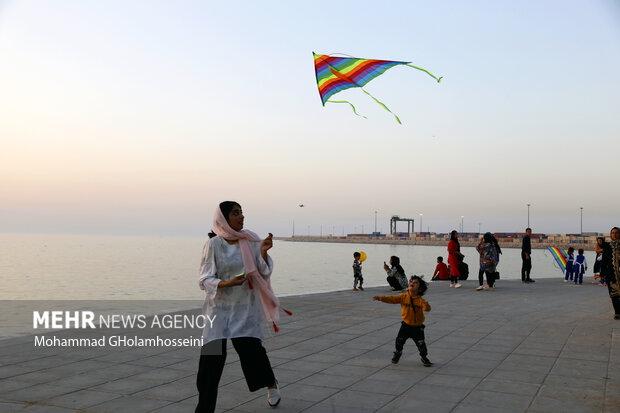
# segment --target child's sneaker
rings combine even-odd
[[[459,288],[463,286],[459,283],[456,283],[454,286],[454,288]]]
[[[357,291],[358,290],[355,286],[353,289],[353,291]]]
[[[454,287],[454,283],[452,281],[450,284],[450,287]]]
[[[364,291],[364,288],[361,286],[360,285],[359,290]]]
[[[402,351],[395,351],[393,354],[392,362],[393,364],[397,364],[398,363],[400,358],[402,355]]]
[[[475,289],[476,291],[480,291],[484,289],[484,288],[482,285],[480,286]]]
[[[426,367],[428,367],[432,366],[432,362],[425,356],[421,356],[421,360],[422,364]]]

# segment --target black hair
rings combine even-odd
[[[568,250],[569,255],[570,253],[574,252],[574,248],[573,247],[569,247]]]
[[[361,257],[361,254],[358,252],[354,252],[353,256],[355,257],[353,258],[357,258]]]
[[[578,254],[583,255],[584,251],[584,250],[585,249],[581,248],[579,249],[578,250]]]
[[[489,232],[488,232],[484,234],[483,238],[484,242],[485,242],[489,243],[494,246],[498,254],[498,255],[503,253],[502,252],[498,242],[494,235]]]
[[[214,233],[212,229],[208,234],[209,239],[213,238],[217,236],[218,235]]]
[[[443,257],[442,256],[438,256],[437,259],[441,262],[443,262]]]
[[[219,204],[219,208],[227,222],[228,222],[229,215],[232,210],[236,205],[240,208],[241,208],[240,204],[234,201],[224,201]]]
[[[391,256],[391,261],[392,267],[397,269],[398,272],[404,275],[406,273],[400,264],[400,260],[399,257],[395,256]]]
[[[419,281],[419,285],[418,294],[422,297],[427,290],[428,288],[428,284],[425,280],[424,281],[423,276],[412,275],[414,276],[411,276],[409,281],[411,282],[412,280],[416,279]]]
[[[529,227],[528,228],[527,227],[525,231],[527,232],[528,230],[531,231],[533,230]]]
[[[455,236],[459,233],[455,230],[452,230],[450,234],[450,240],[455,241],[460,251],[460,244],[457,237]]]

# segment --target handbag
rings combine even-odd
[[[495,280],[501,279],[500,278],[500,273],[496,271],[493,275]]]

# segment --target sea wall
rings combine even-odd
[[[354,236],[296,236],[292,237],[274,237],[278,240],[296,242],[358,243],[373,244],[414,245],[447,246],[448,239],[433,239],[417,237],[382,237],[362,236],[358,235]],[[546,238],[531,238],[531,245],[533,249],[544,249],[549,246],[567,249],[570,247],[577,249],[582,248],[587,251],[594,251],[596,244],[596,237],[585,237],[581,240],[576,240],[561,236],[554,236]],[[501,239],[497,239],[502,248],[521,248],[522,238],[513,238]],[[459,242],[461,246],[474,247],[478,244],[479,238],[460,238]]]

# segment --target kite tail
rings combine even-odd
[[[442,81],[440,80],[444,77],[440,77],[438,78],[427,70],[423,68],[410,64],[405,64],[408,66],[424,72],[431,76],[432,77],[437,80],[438,83]]]
[[[399,124],[402,124],[398,116],[389,110],[386,105],[381,102],[369,93],[367,91],[360,87],[360,89],[374,100],[379,104],[386,110],[394,116],[396,120]]]
[[[337,103],[346,103],[350,105],[353,111],[356,115],[364,118],[367,119],[366,116],[361,115],[357,113],[356,109],[354,106],[354,105],[347,101],[337,101],[329,100],[326,102]]]

